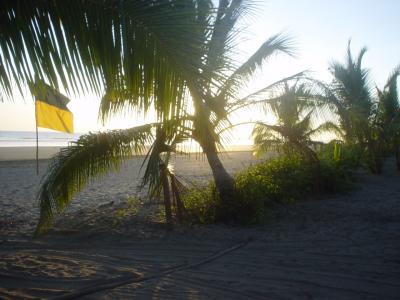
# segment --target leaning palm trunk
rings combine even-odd
[[[209,149],[205,151],[206,156],[212,171],[216,186],[222,201],[225,202],[232,200],[232,196],[234,195],[234,180],[226,170],[223,165],[218,155],[217,151]]]
[[[195,106],[197,114],[194,119],[194,126],[193,137],[200,145],[203,151],[206,156],[211,169],[218,194],[221,201],[221,209],[217,218],[223,221],[228,221],[231,204],[234,197],[234,181],[223,165],[218,155],[216,144],[216,139],[213,133],[212,125],[209,121],[210,117],[210,113],[207,108],[202,105],[200,100],[201,98],[199,93],[196,88],[191,88],[192,98],[196,99]]]
[[[217,218],[223,221],[228,221],[230,218],[229,213],[232,202],[234,199],[234,181],[230,174],[226,170],[221,161],[218,155],[217,150],[215,144],[209,145],[202,145],[202,147],[212,171],[214,180],[219,197],[221,201],[220,210],[218,210],[218,214]]]

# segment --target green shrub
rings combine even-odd
[[[348,188],[351,182],[353,177],[352,175],[354,170],[363,165],[363,151],[359,145],[349,145],[336,141],[331,142],[331,143],[324,145],[318,154],[321,165],[321,177],[323,181],[323,187],[325,192],[335,192]]]
[[[235,179],[237,191],[244,197],[257,198],[262,198],[264,203],[273,202],[280,202],[289,203],[294,201],[311,190],[313,182],[311,168],[301,157],[293,155],[294,156],[285,156],[267,161],[256,166],[248,169],[238,174]]]
[[[352,179],[352,175],[349,169],[337,164],[331,160],[325,159],[320,161],[320,178],[321,192],[326,193],[334,193],[346,190],[351,186]]]
[[[114,216],[116,220],[120,220],[137,214],[142,201],[139,197],[133,196],[127,199],[126,203],[126,207],[118,209],[114,212]]]
[[[319,173],[316,174],[315,169],[309,162],[298,155],[292,155],[275,158],[247,169],[235,175],[235,198],[224,207],[221,202],[214,184],[209,184],[205,189],[193,188],[183,198],[189,221],[193,223],[211,223],[222,221],[226,223],[247,224],[258,223],[264,219],[267,211],[271,209],[277,203],[289,204],[317,192],[336,192],[348,186],[350,176],[342,164],[327,156],[320,163]],[[320,184],[316,190],[316,182]]]
[[[334,167],[343,169],[344,171],[349,172],[361,166],[363,162],[363,149],[359,145],[355,144],[346,144],[340,141],[332,141],[322,147],[318,154],[321,161],[329,162]]]
[[[182,196],[182,200],[184,204],[186,212],[186,220],[190,223],[210,224],[215,222],[216,211],[216,207],[219,201],[215,185],[214,183],[209,183],[209,185],[205,187],[194,187],[190,189]]]

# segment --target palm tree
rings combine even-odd
[[[336,61],[332,62],[330,68],[334,79],[328,97],[336,107],[341,120],[341,128],[344,132],[346,142],[351,143],[357,143],[362,149],[366,149],[366,154],[369,158],[369,165],[373,173],[380,173],[382,165],[382,156],[380,144],[378,140],[379,132],[372,121],[374,114],[374,108],[375,104],[372,98],[368,70],[362,67],[362,59],[368,49],[364,48],[361,49],[358,56],[353,59],[350,48],[350,42],[349,40],[345,65]]]
[[[211,1],[138,1],[89,1],[75,0],[32,3],[24,1],[2,2],[2,17],[8,27],[0,44],[1,49],[0,82],[5,96],[13,96],[12,81],[16,82],[22,94],[23,86],[37,78],[48,82],[57,89],[60,80],[64,90],[77,93],[94,90],[99,94],[103,94],[100,112],[103,120],[114,114],[131,108],[145,112],[152,108],[156,110],[158,122],[137,128],[83,136],[77,143],[54,158],[44,179],[38,198],[41,204],[41,224],[49,224],[54,213],[61,212],[71,200],[74,192],[80,190],[89,178],[116,167],[133,152],[137,153],[144,147],[139,143],[156,143],[155,131],[167,123],[173,124],[169,140],[178,132],[185,132],[184,139],[192,138],[199,143],[208,159],[221,199],[226,202],[231,201],[234,195],[233,181],[218,157],[219,138],[215,131],[217,124],[228,123],[226,108],[234,93],[268,57],[277,52],[289,52],[289,40],[279,35],[268,40],[241,66],[236,68],[232,56],[235,39],[238,33],[237,22],[252,7],[245,0],[221,1],[215,10]],[[154,167],[163,151],[149,156],[147,163],[148,171],[153,170],[153,179],[160,175]],[[187,107],[194,107],[194,112],[189,115]]]
[[[276,124],[271,124],[264,122],[258,122],[255,126],[253,131],[254,145],[257,155],[271,150],[279,152],[282,151],[287,154],[295,151],[311,162],[315,167],[319,168],[319,161],[316,153],[312,147],[316,144],[311,138],[326,131],[334,131],[340,133],[340,129],[332,121],[326,121],[316,126],[314,125],[318,119],[317,113],[322,103],[319,98],[305,83],[300,84],[296,83],[290,87],[286,81],[281,85],[280,92],[278,95],[263,101],[264,106],[267,113],[271,113],[277,119]]]
[[[383,90],[377,88],[378,100],[378,108],[376,116],[376,121],[383,134],[383,142],[385,143],[387,150],[390,154],[395,153],[397,167],[400,171],[400,102],[397,89],[397,78],[400,74],[400,66],[397,66],[387,80]]]
[[[218,88],[217,92],[213,93],[211,88],[203,89],[203,100],[196,103],[195,99],[199,99],[196,91],[192,96],[194,100],[195,112],[192,117],[193,139],[199,143],[205,154],[211,167],[219,194],[224,206],[229,206],[230,201],[234,201],[234,184],[233,179],[225,169],[218,156],[218,146],[222,146],[218,132],[222,129],[230,125],[229,118],[229,114],[232,107],[241,102],[235,95],[239,88],[244,85],[254,72],[259,65],[265,60],[278,52],[283,52],[290,53],[289,48],[289,40],[280,35],[276,35],[267,40],[245,63],[237,68]],[[217,57],[221,57],[223,52],[219,53],[210,49],[211,54]],[[206,106],[202,105],[206,102]]]
[[[239,100],[234,95],[252,75],[268,58],[280,52],[291,54],[291,40],[281,35],[275,35],[262,44],[260,48],[241,65],[237,67],[233,57],[237,34],[240,30],[237,26],[239,19],[252,8],[250,2],[241,0],[227,1],[220,1],[215,13],[202,18],[209,20],[208,26],[204,31],[204,37],[197,46],[203,50],[202,56],[191,56],[191,59],[198,59],[198,65],[202,65],[195,77],[190,75],[186,76],[186,90],[190,96],[190,106],[194,108],[194,113],[188,113],[186,109],[180,110],[180,116],[184,116],[185,126],[192,128],[190,137],[200,145],[210,165],[219,195],[222,201],[228,203],[234,199],[234,181],[223,165],[218,155],[218,150],[221,146],[221,142],[217,132],[220,128],[229,124],[228,115],[230,106]],[[104,97],[101,106],[102,117],[107,118],[110,113],[118,112],[126,108],[127,103],[125,98],[111,99]],[[230,72],[230,76],[225,75]]]
[[[64,1],[1,1],[2,35],[0,42],[0,74],[1,100],[13,98],[16,93],[24,94],[24,87],[37,80],[45,81],[55,88],[63,87],[68,93],[84,93],[90,90],[114,103],[121,99],[144,113],[154,106],[160,121],[179,116],[186,96],[185,91],[188,78],[199,77],[199,68],[206,69],[200,58],[203,54],[201,46],[207,37],[204,33],[208,25],[207,20],[213,10],[211,1],[156,1],[126,0],[84,1],[80,0]],[[133,153],[142,153],[145,145],[157,140],[154,136],[155,128],[161,127],[160,123],[125,130],[85,135],[71,147],[63,150],[51,163],[38,195],[41,207],[40,230],[50,224],[53,214],[62,211],[71,200],[73,193],[82,188],[89,178],[118,167],[121,162]],[[14,85],[19,89],[15,92]]]
[[[342,123],[342,128],[345,132],[347,141],[357,141],[362,144],[365,140],[365,132],[369,126],[369,121],[372,111],[373,104],[371,96],[371,89],[369,85],[368,70],[363,68],[362,67],[362,59],[368,49],[364,48],[361,49],[358,56],[354,59],[351,53],[349,40],[345,65],[336,61],[332,62],[330,67],[331,73],[334,77],[333,86],[333,90],[338,99],[339,105],[341,105],[350,119],[350,124],[346,124]],[[341,120],[346,119],[346,117],[342,117]]]

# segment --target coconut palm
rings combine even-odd
[[[278,34],[270,38],[251,56],[241,65],[232,71],[230,76],[224,78],[221,74],[227,69],[231,68],[232,61],[227,55],[230,42],[235,32],[234,24],[239,18],[233,13],[240,8],[241,0],[230,4],[223,2],[219,8],[215,22],[210,26],[212,33],[207,34],[213,37],[218,34],[219,38],[218,42],[211,38],[205,46],[207,59],[204,74],[208,71],[216,74],[218,79],[211,83],[200,76],[195,81],[187,82],[188,92],[191,101],[189,105],[195,108],[191,113],[186,107],[182,108],[179,119],[183,122],[175,123],[174,131],[183,132],[180,142],[190,139],[198,142],[206,156],[210,166],[219,195],[222,201],[222,207],[227,207],[234,199],[234,181],[223,165],[218,155],[219,148],[223,146],[220,137],[221,129],[225,129],[229,124],[229,114],[233,108],[240,107],[243,101],[235,96],[235,92],[244,85],[259,66],[271,56],[279,52],[291,54],[290,47],[290,39]],[[128,106],[124,99],[111,100],[103,96],[100,109],[101,118],[106,119],[113,113],[118,113]],[[155,178],[160,175],[156,173],[156,163],[149,158],[148,162],[154,165],[152,175],[159,185],[155,185],[159,192],[161,187],[160,178]],[[227,13],[221,13],[224,8]],[[251,95],[256,96],[260,91]],[[221,61],[225,55],[225,60]]]
[[[351,143],[357,143],[361,148],[366,150],[366,154],[368,157],[370,169],[374,173],[380,173],[382,165],[382,150],[379,142],[380,130],[375,125],[373,121],[375,108],[375,104],[372,98],[368,70],[362,67],[362,59],[368,49],[364,48],[361,49],[358,56],[354,59],[351,53],[349,40],[345,64],[336,61],[332,62],[330,68],[334,78],[329,97],[331,101],[336,107],[341,120],[341,128],[344,132],[346,142]]]
[[[181,112],[186,127],[191,127],[190,137],[199,143],[208,160],[221,198],[230,201],[233,197],[233,179],[225,169],[218,156],[218,148],[221,144],[216,132],[218,127],[228,123],[227,116],[227,109],[230,101],[235,101],[234,94],[240,86],[248,80],[254,72],[264,61],[277,52],[290,52],[290,40],[281,35],[277,35],[270,38],[241,66],[234,68],[235,63],[231,56],[237,31],[236,25],[240,17],[249,7],[247,1],[221,1],[215,15],[209,16],[210,23],[205,32],[205,39],[199,42],[199,48],[205,50],[201,58],[207,58],[202,60],[195,57],[191,59],[199,59],[203,65],[195,79],[188,75],[186,83],[187,89],[183,91],[189,94],[190,106],[194,108],[194,112],[190,113],[183,109],[184,105],[176,105],[177,110]],[[123,97],[106,94],[101,103],[101,116],[106,120],[111,114],[121,112],[133,105]],[[226,77],[225,73],[232,70],[230,76]],[[171,113],[170,116],[176,118],[176,113]]]
[[[203,52],[201,46],[207,38],[205,31],[212,8],[211,1],[146,1],[134,0],[84,1],[80,0],[64,1],[17,1],[1,1],[0,8],[2,23],[0,46],[0,75],[1,99],[12,98],[16,93],[14,84],[23,95],[25,86],[37,80],[45,81],[56,88],[62,86],[67,92],[84,93],[90,90],[100,95],[105,93],[104,98],[114,102],[122,98],[137,110],[146,112],[151,107],[155,107],[159,121],[179,116],[185,97],[186,81],[194,77],[199,78],[199,68],[206,69],[202,61]],[[121,162],[133,153],[141,153],[145,145],[156,141],[154,128],[161,127],[159,123],[125,130],[85,135],[79,141],[56,156],[51,163],[38,195],[41,207],[39,229],[47,226],[55,213],[62,211],[71,200],[74,192],[81,189],[89,178],[118,167]]]
[[[397,66],[389,77],[385,85],[383,91],[377,88],[378,100],[379,101],[378,106],[376,121],[383,134],[383,141],[387,149],[390,154],[395,154],[396,158],[397,167],[400,171],[400,102],[397,89],[397,79],[400,73],[400,66]]]
[[[369,125],[369,118],[371,117],[373,104],[369,82],[369,73],[367,69],[362,68],[362,59],[368,49],[364,48],[361,49],[358,56],[353,59],[350,48],[350,40],[348,46],[346,60],[345,64],[335,61],[331,63],[330,69],[334,79],[332,88],[341,106],[350,119],[350,124],[346,124],[342,123],[342,128],[345,132],[347,141],[357,141],[364,144]],[[341,120],[346,119],[346,117],[342,117]],[[342,114],[338,110],[339,115]]]
[[[276,35],[270,38],[246,61],[238,67],[233,57],[237,35],[239,31],[238,22],[252,7],[250,1],[236,0],[232,1],[220,1],[215,13],[210,15],[206,18],[209,22],[204,34],[204,39],[199,41],[199,46],[203,51],[203,55],[190,58],[199,60],[199,64],[203,64],[195,78],[187,75],[186,86],[190,101],[189,107],[194,107],[194,112],[190,114],[187,110],[180,115],[186,115],[185,122],[191,129],[191,138],[199,144],[207,158],[222,202],[230,202],[234,197],[234,186],[233,179],[223,165],[218,155],[218,150],[221,146],[220,138],[217,133],[220,128],[229,124],[228,111],[232,101],[237,101],[235,94],[241,86],[249,80],[256,69],[274,54],[281,52],[290,54],[291,45],[289,39],[282,35]],[[107,118],[109,114],[126,109],[127,102],[123,97],[115,99],[104,97],[101,106],[102,117]],[[231,73],[230,77],[225,75]]]
[[[54,213],[60,212],[71,201],[73,192],[80,190],[88,179],[111,168],[115,168],[131,153],[143,147],[139,142],[156,143],[155,130],[174,120],[171,140],[176,132],[185,132],[184,139],[191,138],[199,143],[208,159],[221,199],[227,201],[233,198],[233,181],[218,157],[219,138],[215,127],[228,123],[226,108],[235,91],[243,84],[266,59],[277,52],[289,52],[289,40],[279,35],[270,38],[242,65],[236,68],[232,55],[238,30],[238,19],[252,8],[249,2],[240,0],[221,1],[215,10],[211,1],[127,1],[76,1],[72,2],[57,1],[34,3],[19,1],[2,3],[2,13],[8,29],[0,43],[2,50],[1,57],[0,82],[6,95],[12,95],[11,80],[17,82],[22,92],[23,84],[33,81],[36,77],[58,87],[58,78],[66,91],[79,92],[93,90],[103,94],[100,111],[101,117],[105,120],[113,114],[132,109],[144,111],[154,107],[159,122],[132,129],[83,136],[78,142],[54,159],[44,180],[38,197],[41,204],[41,224],[48,224]],[[156,151],[147,161],[147,169],[154,173],[144,178],[156,178],[159,174],[155,167],[161,153]],[[69,180],[63,180],[66,172],[72,174]],[[135,141],[136,135],[147,137]],[[87,162],[80,164],[79,160],[87,158]],[[188,113],[188,108],[193,107],[194,113]]]
[[[264,122],[257,122],[253,131],[254,145],[257,155],[271,150],[279,152],[281,151],[288,153],[295,151],[303,156],[318,168],[319,161],[316,153],[313,148],[316,143],[311,139],[324,132],[328,131],[341,132],[337,125],[330,121],[323,122],[316,126],[316,122],[320,119],[317,114],[323,104],[320,99],[305,83],[289,85],[288,82],[284,82],[279,89],[280,91],[278,95],[263,101],[267,114],[271,113],[276,119],[276,123],[272,124]]]

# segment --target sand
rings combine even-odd
[[[143,213],[136,217],[117,219],[114,211],[126,206],[126,198],[141,194],[137,189],[139,159],[134,159],[123,165],[120,174],[113,174],[93,183],[75,199],[67,214],[57,220],[55,228],[49,235],[36,239],[30,237],[38,215],[34,198],[39,180],[34,173],[34,161],[12,161],[0,163],[0,298],[13,299],[45,298],[59,296],[88,287],[98,287],[123,279],[132,283],[86,295],[84,299],[124,299],[128,298],[147,299],[400,299],[400,175],[394,168],[394,161],[389,161],[382,176],[373,176],[359,171],[354,189],[342,195],[332,195],[317,199],[309,199],[276,211],[264,225],[251,228],[232,228],[220,225],[185,227],[178,226],[171,231],[166,231],[163,225],[154,221]],[[182,157],[176,157],[175,171],[186,179],[204,182],[211,177],[206,162]],[[225,163],[232,173],[255,161],[248,152],[239,152],[225,157]],[[201,262],[222,250],[239,245],[245,241],[249,243],[210,261],[196,266],[196,262]],[[47,160],[41,162],[41,173],[46,168]],[[147,204],[141,208],[145,213]]]
[[[0,161],[11,161],[32,160],[36,160],[36,147],[27,146],[25,147],[0,147]],[[38,155],[39,159],[48,159],[60,151],[60,147],[52,146],[39,147]]]

